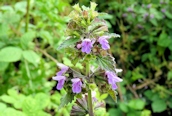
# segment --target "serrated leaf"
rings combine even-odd
[[[117,92],[111,89],[108,91],[108,93],[117,104]]]
[[[61,98],[61,102],[58,109],[60,109],[70,103],[74,100],[74,94],[70,93],[68,93]]]
[[[70,69],[72,70],[73,76],[74,77],[86,78],[87,77],[83,75],[79,72],[71,68]]]
[[[8,46],[10,47],[7,47],[3,48],[0,52],[0,62],[15,62],[19,60],[20,60],[22,52],[22,50],[20,48],[16,47]]]
[[[59,50],[70,46],[70,45],[74,44],[80,40],[79,38],[71,38],[66,40],[61,44],[60,45],[57,49]]]
[[[96,57],[98,65],[103,69],[108,71],[112,71],[115,72],[115,62],[113,57],[109,56],[104,57],[98,56],[97,55],[97,59]]]
[[[24,50],[22,54],[24,58],[25,59],[29,62],[36,66],[36,64],[38,64],[40,60],[40,58],[38,54],[33,51],[29,50],[26,50],[25,52]]]

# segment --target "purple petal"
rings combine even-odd
[[[66,80],[62,79],[60,81],[59,79],[57,86],[55,87],[59,90],[61,90],[63,87],[65,81]]]
[[[84,52],[88,54],[91,52],[91,47],[92,49],[93,45],[90,39],[85,39],[83,40],[81,46],[82,44],[82,52]]]
[[[59,72],[58,71],[56,75],[58,76],[62,76],[69,68],[70,67],[63,65],[65,64],[57,63],[58,66],[61,70]]]
[[[100,37],[99,37],[98,41],[101,45],[103,50],[104,49],[105,50],[110,49],[109,43],[107,39],[109,39],[109,36],[102,36]]]
[[[80,93],[81,91],[82,82],[81,81],[79,78],[75,78],[71,80],[73,84],[72,85],[72,89],[73,93]]]
[[[56,77],[52,77],[52,79],[57,81],[62,80],[66,80],[66,77],[64,76],[54,76]]]
[[[115,83],[112,85],[112,89],[115,90],[118,88],[116,84]]]

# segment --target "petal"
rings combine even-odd
[[[115,90],[118,88],[115,82],[113,85],[112,83],[112,89]]]
[[[90,39],[85,39],[83,40],[81,46],[82,44],[82,52],[88,53],[87,54],[91,52],[91,47],[92,49],[93,45]]]
[[[66,80],[66,77],[64,76],[54,76],[56,77],[52,77],[52,79],[57,81],[62,80]]]
[[[78,83],[76,82],[82,81],[78,78],[75,78],[73,79],[70,80],[74,83]]]
[[[72,89],[73,93],[80,93],[81,91],[81,87],[80,82],[76,82],[78,83],[73,83],[72,85]]]
[[[63,87],[65,80],[61,79],[60,81],[59,79],[57,86],[55,87],[59,90],[61,90]]]

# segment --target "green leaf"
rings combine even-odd
[[[74,44],[80,40],[79,38],[70,38],[66,40],[61,44],[60,45],[57,49],[59,49],[57,50],[63,49],[67,47],[69,47],[69,46]]]
[[[117,92],[111,89],[108,91],[108,93],[117,104]]]
[[[59,106],[59,110],[60,109],[70,103],[74,100],[74,94],[68,93],[61,98],[61,102]]]
[[[98,65],[103,69],[108,71],[112,71],[115,72],[115,62],[113,57],[109,56],[104,57],[98,56],[97,55],[97,59],[96,57]]]
[[[153,112],[158,112],[156,113],[162,112],[166,110],[167,106],[164,100],[158,100],[154,101],[151,105],[153,110]]]
[[[40,60],[40,59],[39,55],[35,52],[30,50],[23,51],[23,54],[22,54],[24,58],[25,59],[29,62],[36,66],[36,64],[38,64]]]
[[[44,93],[39,93],[37,94],[36,94],[35,98],[40,107],[43,109],[50,103],[50,99],[48,95]]]
[[[167,75],[168,80],[171,80],[172,78],[172,71],[169,71]]]
[[[0,62],[0,71],[3,71],[8,67],[9,63],[7,62]]]
[[[34,47],[34,43],[32,42],[35,37],[36,37],[36,33],[34,31],[30,31],[22,35],[21,40],[20,38],[20,43],[23,49],[24,47],[24,49],[33,48]]]
[[[126,113],[130,110],[129,109],[126,103],[123,102],[119,104],[120,109],[124,112]]]
[[[41,109],[41,105],[40,107],[36,100],[29,96],[30,97],[28,97],[24,100],[22,106],[22,110],[25,111],[23,112],[27,114],[27,116],[31,116],[35,115],[36,116],[36,113],[40,111]]]
[[[165,14],[169,19],[172,19],[172,14],[170,12],[166,11]]]
[[[145,104],[146,103],[142,100],[138,99],[133,99],[135,100],[131,100],[128,105],[130,107],[136,110],[142,110],[144,108]]]
[[[164,32],[162,32],[158,40],[158,45],[164,47],[168,47],[171,42],[169,38],[168,39],[168,35]]]
[[[1,100],[7,103],[13,104],[17,101],[12,97],[7,95],[2,95],[0,98]]]
[[[0,62],[15,62],[21,59],[22,51],[20,48],[16,47],[8,46],[10,47],[7,47],[3,48],[0,52]]]

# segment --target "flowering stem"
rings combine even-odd
[[[88,104],[89,116],[94,116],[93,112],[93,108],[92,99],[91,89],[89,87],[88,94]],[[90,69],[89,60],[86,65],[86,74],[88,77],[89,78]]]
[[[88,95],[88,104],[89,112],[89,116],[94,116],[93,111],[92,101],[92,97],[91,90],[89,88]]]

